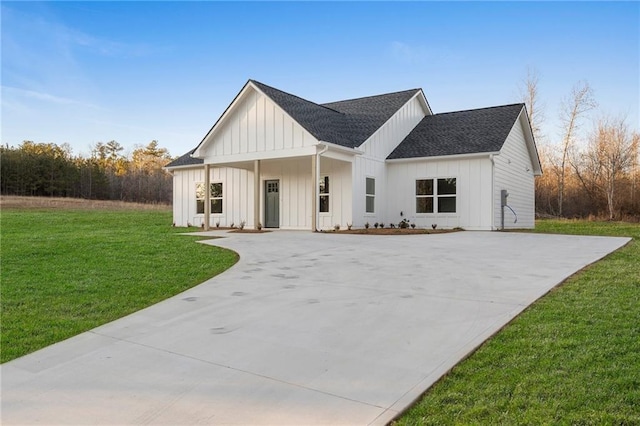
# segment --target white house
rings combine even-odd
[[[405,218],[419,227],[460,228],[471,230],[487,230],[534,227],[534,176],[541,174],[541,167],[524,103],[447,113],[433,114],[422,90],[418,89],[323,104],[317,104],[250,79],[196,148],[165,167],[173,174],[173,215],[176,226],[228,226],[245,222],[248,228],[263,226],[268,228],[322,230],[351,224],[356,228],[375,223],[396,224]],[[508,192],[505,205],[502,190]]]

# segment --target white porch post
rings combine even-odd
[[[261,191],[260,184],[260,160],[254,160],[254,229],[258,229],[261,220],[260,217],[260,195]]]
[[[318,153],[311,156],[312,163],[311,174],[311,190],[312,202],[311,209],[312,213],[311,230],[315,232],[317,229],[317,214],[318,192],[317,194],[318,186],[317,173],[316,169],[317,159]]]
[[[204,212],[204,230],[207,231],[210,229],[210,216],[211,204],[210,175],[210,167],[209,163],[204,165],[205,181],[204,185],[205,187]]]

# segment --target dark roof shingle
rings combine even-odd
[[[501,106],[438,114],[424,117],[420,122],[387,158],[392,159],[415,158],[489,152],[496,152],[500,150],[525,104],[512,104]]]
[[[341,101],[323,104],[317,104],[266,85],[251,79],[254,84],[316,138],[321,141],[328,142],[347,147],[354,148],[361,145],[401,107],[421,89],[416,89],[362,98]]]
[[[191,157],[191,155],[195,150],[195,148],[166,165],[165,168],[177,167],[193,165],[203,164],[205,160]]]

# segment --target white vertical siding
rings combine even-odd
[[[228,226],[232,223],[239,225],[241,221],[245,221],[248,228],[253,225],[253,172],[242,169],[212,167],[210,171],[211,182],[223,182],[223,214],[211,214],[210,224],[213,228],[217,222],[222,226]],[[204,183],[204,166],[198,168],[178,169],[174,171],[174,189],[173,208],[174,222],[176,226],[199,226],[203,224],[204,214],[197,214],[196,197],[196,183]]]
[[[383,160],[389,155],[422,119],[426,113],[418,97],[414,97],[402,107],[364,143],[359,148],[365,151],[365,156]]]
[[[401,162],[387,163],[387,210],[383,223],[398,223],[404,218],[415,223],[418,228],[430,228],[432,224],[436,224],[439,228],[450,228],[459,227],[470,230],[490,230],[492,225],[491,208],[491,181],[492,165],[488,156],[479,158]],[[456,178],[456,213],[446,213],[416,214],[416,208],[415,183],[417,179],[429,179],[432,178]]]
[[[327,230],[334,229],[334,225],[340,225],[341,229],[346,229],[348,224],[353,224],[352,207],[352,176],[351,163],[341,161],[325,157],[321,157],[320,162],[320,176],[329,176],[329,212],[325,213],[319,213],[319,219],[318,228],[321,230]]]
[[[281,108],[268,98],[255,90],[249,89],[234,107],[232,114],[228,116],[220,123],[212,140],[207,141],[204,154],[208,158],[219,156],[239,155],[243,154],[308,147],[319,142],[301,126],[287,115]]]
[[[494,229],[498,229],[501,225],[501,206],[500,191],[505,188],[509,194],[507,204],[517,213],[517,223],[514,223],[515,216],[509,209],[505,209],[505,228],[535,228],[534,181],[532,162],[526,144],[523,129],[523,111],[510,132],[499,154],[494,157],[495,167],[493,198],[494,208]]]
[[[281,229],[311,229],[312,214],[311,209],[311,156],[292,159],[263,161],[261,167],[261,204],[260,208],[261,222],[264,223],[264,181],[269,180],[279,180],[279,224]]]
[[[352,193],[353,221],[355,227],[363,227],[368,222],[371,226],[376,222],[385,222],[390,220],[387,216],[388,211],[387,206],[390,202],[387,196],[389,186],[386,184],[387,178],[387,167],[385,163],[386,158],[402,141],[421,120],[427,113],[424,109],[418,97],[414,97],[401,108],[363,144],[358,148],[364,151],[364,154],[356,157],[353,163],[352,182]],[[365,186],[367,177],[374,178],[376,183],[375,206],[375,213],[366,213],[366,201]]]
[[[387,176],[387,167],[384,161],[376,159],[357,156],[353,164],[352,183],[353,193],[352,193],[353,219],[354,227],[362,228],[368,222],[371,226],[376,222],[381,222],[386,220],[387,188],[386,182]],[[375,209],[374,213],[366,213],[366,177],[375,178]]]

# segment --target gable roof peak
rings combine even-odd
[[[258,88],[264,92],[266,87],[267,91],[275,91],[279,92],[284,95],[298,99],[298,100],[324,108],[340,114],[344,114],[340,112],[328,107],[321,104],[318,104],[314,102],[301,97],[291,93],[286,92],[253,79],[247,80],[252,83],[258,87]]]

